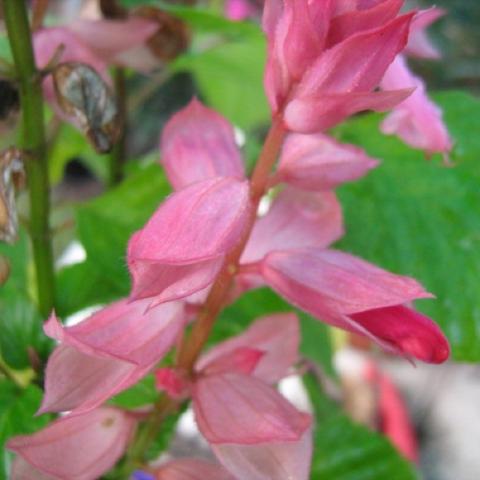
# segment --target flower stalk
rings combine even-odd
[[[30,206],[30,232],[35,266],[37,297],[40,313],[44,316],[49,314],[54,304],[54,278],[53,255],[49,217],[50,206],[48,168],[46,153],[46,141],[43,108],[43,99],[40,72],[36,69],[26,2],[17,0],[2,0],[6,26],[15,65],[17,80],[19,85],[22,114],[19,147],[29,152],[29,159],[26,163],[27,180]]]

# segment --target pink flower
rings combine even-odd
[[[426,30],[429,26],[440,18],[445,15],[445,11],[439,8],[433,7],[429,9],[420,11],[413,19],[411,28],[411,32],[407,46],[405,50],[405,54],[416,57],[422,58],[437,59],[441,57],[441,54],[438,49],[430,40],[427,35]]]
[[[432,297],[415,280],[390,273],[351,255],[337,251],[317,248],[306,248],[294,250],[275,251],[267,255],[258,266],[267,284],[292,303],[331,325],[369,337],[388,351],[419,359],[426,362],[439,363],[443,362],[449,357],[449,347],[448,342],[436,324],[429,318],[404,305],[416,299]]]
[[[302,189],[316,191],[331,190],[343,183],[355,180],[365,175],[369,170],[374,168],[379,164],[378,160],[371,158],[360,148],[350,145],[341,144],[326,135],[318,134],[289,134],[285,141],[277,170],[272,183],[285,182]]]
[[[222,267],[225,257],[238,243],[243,233],[251,214],[248,183],[231,177],[218,177],[195,183],[175,193],[162,204],[143,229],[136,233],[130,240],[128,251],[128,265],[133,278],[132,299],[152,298],[151,307],[169,301],[186,297],[205,288],[211,284]]]
[[[229,122],[216,112],[206,107],[194,97],[188,106],[173,115],[163,130],[161,141],[161,160],[171,184],[176,189],[180,189],[194,182],[219,177],[234,177],[242,180],[245,175],[242,157],[236,144],[233,129]]]
[[[134,432],[136,421],[126,413],[116,408],[104,407],[80,416],[68,416],[60,418],[42,430],[31,435],[23,435],[12,438],[7,444],[7,448],[18,454],[12,469],[12,480],[20,480],[37,478],[41,479],[84,480],[95,480],[112,468],[125,451],[128,442]]]
[[[407,43],[409,27],[413,13],[395,18],[401,3],[397,0],[386,0],[370,7],[360,6],[350,13],[345,11],[335,12],[332,2],[309,2],[305,0],[271,0],[266,2],[263,25],[268,37],[269,53],[264,85],[274,114],[281,112],[288,128],[295,131],[307,133],[328,129],[354,113],[365,109],[382,110],[388,109],[408,96],[411,91],[373,92],[388,66]]]
[[[225,15],[230,19],[235,21],[244,20],[255,15],[257,13],[257,8],[248,0],[227,0],[225,7]]]
[[[424,150],[428,156],[435,153],[440,153],[447,157],[453,146],[447,128],[444,123],[441,109],[431,101],[426,92],[425,86],[422,80],[410,71],[403,56],[398,56],[388,69],[381,83],[382,88],[389,89],[393,88],[416,87],[411,96],[398,105],[394,109],[384,120],[381,126],[382,132],[386,134],[394,134],[398,136],[407,144],[414,148]]]
[[[115,394],[135,383],[149,372],[166,354],[176,341],[185,324],[186,318],[183,305],[178,302],[167,303],[145,312],[149,301],[142,301],[129,303],[125,299],[104,308],[76,326],[63,328],[53,314],[45,326],[45,333],[63,343],[50,356],[46,370],[45,393],[40,412],[73,410],[75,414],[84,412],[96,407]]]
[[[238,478],[287,480],[293,475],[300,480],[307,479],[311,452],[310,416],[298,411],[267,383],[278,381],[296,360],[299,334],[298,319],[293,315],[282,314],[259,319],[243,334],[219,345],[200,359],[196,366],[195,378],[191,381],[183,380],[184,386],[190,389],[196,421],[201,432],[210,444],[222,464]],[[166,376],[164,369],[157,372],[157,384],[160,389],[168,388],[173,382],[163,380],[179,373],[171,370]]]

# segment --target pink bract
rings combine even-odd
[[[14,451],[35,468],[43,473],[62,480],[94,480],[113,467],[123,453],[135,427],[135,420],[119,409],[104,407],[81,416],[69,416],[61,418],[52,423],[42,430],[31,435],[23,435],[12,438],[7,444],[7,448]],[[25,469],[20,464],[20,473]]]
[[[235,480],[222,466],[203,460],[191,458],[184,458],[171,461],[160,467],[155,473],[156,480]]]
[[[163,130],[161,141],[161,160],[171,184],[177,190],[197,181],[218,177],[234,177],[240,179],[244,177],[243,161],[236,143],[233,129],[229,122],[216,112],[206,107],[196,99],[193,99],[188,106],[173,115]]]

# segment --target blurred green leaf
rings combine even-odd
[[[130,282],[125,258],[128,241],[132,233],[143,226],[170,190],[162,169],[158,165],[154,164],[139,170],[116,188],[93,200],[79,207],[76,213],[79,239],[88,254],[85,262],[69,267],[60,272],[57,291],[57,310],[60,315],[65,316],[85,307],[111,300],[129,294]]]
[[[250,129],[269,119],[269,109],[263,89],[263,71],[266,59],[265,52],[265,41],[262,35],[258,32],[244,38],[240,41],[232,41],[221,43],[200,53],[191,53],[180,56],[172,66],[173,71],[188,71],[192,72],[199,85],[200,90],[209,104],[225,116],[235,125],[241,128]]]
[[[446,120],[456,143],[452,157],[456,164],[454,168],[445,168],[439,160],[426,161],[421,152],[409,149],[396,138],[381,135],[378,130],[379,115],[365,115],[349,122],[337,130],[342,140],[360,145],[372,155],[383,160],[382,165],[361,181],[343,187],[340,192],[345,211],[347,236],[341,241],[341,248],[356,254],[392,271],[418,278],[438,299],[418,302],[417,306],[439,323],[451,342],[454,359],[461,361],[476,361],[480,360],[480,270],[480,138],[473,129],[478,123],[479,101],[464,93],[450,92],[437,97],[446,114]]]
[[[304,382],[314,409],[315,422],[314,433],[314,450],[311,473],[311,479],[334,480],[415,480],[417,477],[411,465],[405,460],[385,437],[354,422],[342,412],[340,408],[323,394],[315,379],[309,375],[305,375]]]
[[[14,455],[4,448],[5,442],[11,437],[15,435],[32,433],[44,427],[49,421],[52,416],[44,415],[35,418],[34,415],[40,405],[42,393],[38,387],[31,385],[24,390],[19,389],[11,383],[6,380],[0,380],[0,453],[0,480],[6,480],[8,477],[7,473]]]

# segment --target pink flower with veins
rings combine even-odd
[[[62,327],[53,314],[44,327],[46,334],[61,342],[49,358],[46,370],[45,393],[40,412],[71,410],[76,414],[88,411],[96,407],[112,396],[137,382],[151,370],[166,354],[175,343],[186,323],[186,316],[183,304],[179,302],[171,302],[145,311],[149,304],[148,300],[130,303],[126,300],[121,300],[101,310],[79,324],[71,327]]]
[[[332,0],[312,2],[305,0],[266,0],[263,23],[268,40],[268,61],[265,76],[265,86],[273,114],[282,113],[286,126],[293,131],[309,133],[328,129],[353,114],[363,110],[387,110],[409,96],[410,90],[397,90],[386,92],[374,92],[388,66],[407,43],[409,27],[414,13],[397,16],[402,4],[401,0],[386,0],[375,2],[345,2],[337,11]]]
[[[14,437],[7,442],[7,448],[15,452],[17,456],[13,464],[11,480],[27,480],[35,479],[48,480],[52,479],[71,480],[95,480],[111,469],[123,454],[134,432],[136,424],[134,417],[123,411],[112,407],[103,407],[80,416],[66,416],[58,419],[43,429],[33,434]]]
[[[199,429],[210,444],[219,461],[237,478],[248,478],[252,480],[265,480],[270,479],[287,480],[293,476],[299,480],[308,479],[311,448],[310,416],[297,410],[269,385],[281,379],[295,362],[298,354],[299,328],[297,316],[291,314],[278,314],[257,320],[245,333],[218,345],[200,359],[196,365],[194,378],[191,382],[172,369],[162,369],[157,372],[157,387],[168,391],[174,398],[188,393],[192,396],[193,408]],[[171,377],[177,377],[177,382],[172,382]]]

